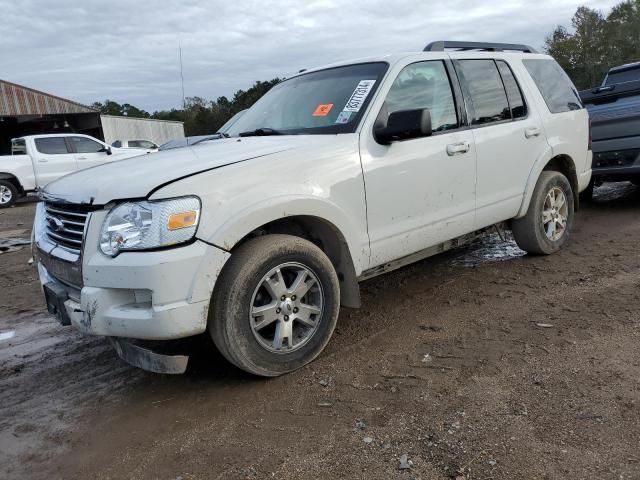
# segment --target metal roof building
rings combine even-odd
[[[78,114],[85,113],[94,114],[99,111],[87,106],[49,94],[44,93],[27,87],[22,86],[0,79],[0,116],[4,117],[19,116],[44,115],[69,114]]]
[[[24,135],[50,133],[81,133],[93,136],[109,143],[115,140],[149,140],[157,144],[185,136],[182,122],[169,122],[151,119],[143,119],[144,123],[137,119],[125,117],[102,116],[98,110],[76,102],[0,79],[0,154],[10,154],[10,140]]]

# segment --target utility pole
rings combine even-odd
[[[186,103],[184,87],[183,65],[182,56],[181,44],[179,42],[179,54],[180,68],[181,84],[182,94],[183,110],[186,109]]]

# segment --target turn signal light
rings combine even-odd
[[[186,212],[176,213],[169,216],[167,226],[169,230],[176,230],[186,228],[193,226],[197,223],[198,212],[194,211],[188,211]]]

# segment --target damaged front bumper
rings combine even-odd
[[[45,265],[56,265],[43,259],[38,264],[39,277],[44,289],[49,311],[57,316],[63,324],[70,324],[85,334],[109,337],[113,341],[119,355],[134,366],[161,373],[183,373],[188,357],[163,355],[140,346],[130,340],[173,340],[200,334],[206,330],[210,299],[217,276],[231,254],[200,241],[189,245],[162,251],[127,253],[112,259],[97,252],[84,256],[82,270],[83,286],[77,289],[58,279]]]

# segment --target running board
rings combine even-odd
[[[387,263],[375,267],[365,271],[358,277],[358,282],[363,281],[394,270],[401,268],[405,266],[469,243],[483,234],[495,228],[499,231],[504,231],[506,224],[502,222],[444,242]]]
[[[110,340],[120,358],[131,365],[154,373],[173,374],[183,374],[186,370],[189,358],[189,356],[181,355],[167,355],[161,354],[134,344],[128,339],[116,337],[109,337]]]

